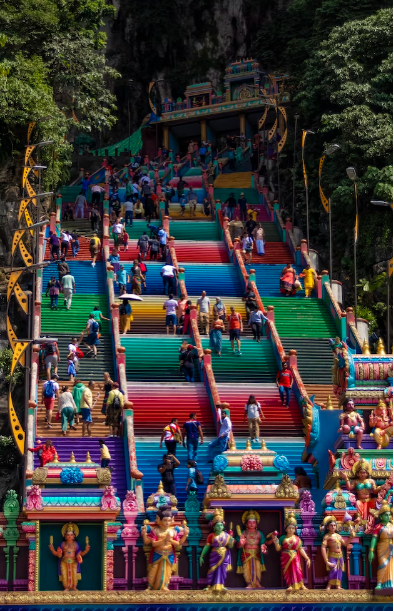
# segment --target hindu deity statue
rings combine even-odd
[[[357,500],[356,504],[359,516],[363,520],[368,520],[370,510],[374,508],[376,504],[376,499],[372,498],[372,494],[376,494],[380,488],[376,486],[375,481],[371,478],[372,472],[371,466],[366,460],[362,459],[353,464],[352,470],[353,480],[349,481],[348,475],[344,472],[340,472],[340,476],[345,480],[347,490],[356,494]]]
[[[309,569],[311,562],[303,546],[302,540],[296,535],[297,521],[293,513],[290,513],[285,526],[286,534],[281,536],[279,540],[276,535],[272,536],[276,551],[281,552],[281,566],[284,579],[286,583],[288,592],[301,589],[307,589],[303,582],[303,574],[301,564],[301,555],[304,559]]]
[[[263,554],[267,554],[267,547],[265,543],[266,538],[262,532],[258,530],[257,526],[260,521],[260,516],[255,510],[247,510],[242,516],[242,521],[246,528],[243,532],[238,525],[237,530],[238,535],[237,540],[239,550],[237,564],[237,573],[243,573],[247,585],[246,589],[261,589],[261,573],[266,570],[265,567]]]
[[[393,588],[393,526],[390,506],[385,502],[381,507],[378,514],[380,523],[376,527],[373,532],[370,549],[368,557],[370,564],[374,560],[375,548],[377,548],[378,565],[377,572],[377,584],[376,589],[389,588]]]
[[[376,408],[371,413],[369,419],[369,424],[373,429],[371,436],[375,439],[378,451],[379,450],[388,446],[390,438],[393,436],[393,429],[392,414],[390,409],[388,410],[384,402],[380,400]]]
[[[340,416],[340,427],[337,432],[341,432],[343,434],[348,435],[350,440],[356,438],[357,449],[362,449],[361,444],[365,428],[365,424],[363,418],[355,411],[353,399],[347,399],[344,404],[344,412]]]
[[[75,540],[79,533],[79,529],[76,524],[69,522],[62,527],[61,531],[65,541],[61,543],[56,551],[52,542],[52,536],[49,548],[53,555],[59,558],[59,564],[58,569],[59,579],[63,584],[65,591],[73,590],[77,590],[78,581],[81,580],[81,571],[82,557],[86,555],[91,549],[87,537],[86,542],[85,550],[81,551],[79,543]]]
[[[202,566],[206,555],[210,550],[210,555],[209,559],[210,567],[207,574],[208,586],[205,590],[226,590],[225,583],[227,572],[232,570],[231,561],[231,557],[229,549],[233,547],[234,543],[233,535],[231,528],[228,533],[224,529],[225,525],[224,518],[224,513],[222,509],[215,509],[214,515],[211,521],[211,525],[214,531],[208,536],[206,544],[203,549],[200,558],[200,566]]]
[[[165,504],[161,506],[156,515],[156,524],[153,528],[145,524],[141,529],[141,534],[145,545],[150,545],[151,549],[148,564],[148,589],[157,590],[168,590],[172,573],[175,572],[177,563],[176,548],[183,545],[187,538],[189,531],[188,526],[180,527],[173,525],[173,514],[170,506]]]
[[[350,528],[350,537],[345,541],[337,531],[337,522],[335,516],[326,516],[323,521],[321,528],[323,532],[323,539],[321,547],[321,551],[328,573],[327,591],[333,588],[341,589],[342,576],[345,566],[342,551],[342,546],[346,548],[351,542],[355,536],[355,533],[352,526]]]

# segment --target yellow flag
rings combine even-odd
[[[358,227],[359,223],[358,214],[356,216],[356,220],[354,230],[354,244],[357,245],[358,239]]]
[[[393,273],[393,257],[389,262],[388,269],[389,277],[391,277]]]

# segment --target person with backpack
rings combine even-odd
[[[40,462],[40,467],[44,467],[48,463],[53,462],[58,456],[57,452],[50,439],[46,440],[45,444],[41,444],[40,440],[37,439],[38,446],[34,448],[28,448],[29,451],[33,453],[37,452]]]
[[[189,460],[193,460],[195,461],[197,457],[198,445],[199,439],[201,444],[203,444],[203,434],[201,424],[196,419],[196,413],[190,413],[189,417],[189,421],[185,422],[183,426],[182,432],[183,440],[183,445],[187,448],[188,458]]]
[[[127,299],[122,299],[122,303],[119,307],[119,320],[120,330],[121,334],[126,334],[130,329],[130,325],[132,318],[132,309],[130,304]]]
[[[231,311],[230,315],[228,319],[229,327],[229,333],[232,350],[233,354],[235,354],[234,341],[236,341],[238,349],[238,356],[242,356],[241,350],[241,346],[240,335],[243,330],[243,323],[241,315],[235,311],[235,307],[231,306],[230,311]]]
[[[109,437],[114,437],[118,436],[120,425],[121,415],[124,404],[124,397],[119,388],[119,384],[115,382],[112,385],[112,389],[109,394],[107,401],[106,410],[106,419],[105,423],[109,428]]]
[[[149,240],[148,245],[149,258],[151,261],[154,260],[156,261],[159,254],[160,247],[160,243],[155,236]]]
[[[254,242],[252,237],[246,232],[244,232],[242,242],[242,252],[244,256],[245,265],[246,264],[250,265],[252,261],[252,257],[253,245]]]
[[[159,229],[157,236],[160,242],[161,258],[164,261],[166,261],[167,255],[167,245],[168,235],[167,233],[161,225]]]
[[[194,191],[192,186],[190,186],[190,188],[189,192],[187,196],[187,200],[189,204],[189,207],[190,217],[195,216],[196,216],[197,199],[197,195]]]
[[[92,208],[89,213],[89,217],[91,225],[91,230],[95,233],[97,233],[99,228],[99,221],[101,220],[101,216],[98,209],[97,205],[95,204]]]
[[[51,278],[48,282],[46,290],[45,297],[48,297],[48,292],[49,290],[50,302],[50,306],[53,311],[53,309],[57,310],[58,302],[58,298],[61,287],[60,282],[56,280],[55,276],[51,276]]]
[[[188,471],[188,478],[185,490],[188,492],[192,491],[197,492],[198,486],[203,484],[203,476],[200,470],[197,469],[197,463],[193,460],[188,459],[187,463]]]
[[[59,394],[59,385],[56,381],[54,374],[52,378],[44,382],[42,388],[42,401],[44,405],[46,410],[46,414],[47,428],[52,428],[52,414],[54,407],[56,398]]]
[[[169,453],[175,456],[176,452],[177,444],[182,445],[182,436],[180,428],[178,425],[178,418],[173,418],[170,424],[164,427],[162,435],[160,440],[159,447],[162,448],[162,444],[163,440]]]
[[[64,276],[70,273],[70,269],[69,268],[68,263],[63,260],[59,260],[57,268],[58,270],[59,282],[61,283]]]
[[[67,434],[67,426],[68,424],[71,430],[76,430],[74,423],[74,419],[76,412],[76,405],[73,398],[72,392],[69,391],[66,385],[62,387],[62,392],[58,400],[58,412],[61,418],[62,433],[65,437]]]
[[[141,259],[146,259],[149,243],[149,238],[146,231],[144,231],[142,235],[139,238],[137,244],[137,250],[138,248],[141,256]]]
[[[108,468],[109,464],[111,460],[111,456],[107,446],[106,445],[103,439],[99,439],[100,453],[100,467],[103,468]],[[112,467],[110,470],[112,471]]]
[[[58,262],[59,260],[60,262],[59,250],[60,244],[60,240],[56,233],[51,232],[50,230],[48,241],[50,245],[50,258],[52,263],[55,259],[56,256]]]
[[[95,230],[92,237],[89,242],[89,249],[92,260],[92,267],[95,267],[96,263],[97,256],[101,248],[101,242],[97,235],[97,233]]]
[[[61,281],[63,288],[64,300],[64,304],[69,311],[72,303],[72,298],[73,290],[76,294],[75,281],[74,277],[69,273],[62,277]]]
[[[81,413],[81,408],[82,398],[86,388],[84,384],[79,379],[75,379],[72,391],[73,398],[76,405],[75,423],[79,425],[79,417]]]
[[[71,235],[67,230],[63,230],[62,232],[61,239],[61,257],[62,257],[65,262],[67,257],[70,242],[71,240]]]
[[[58,371],[58,364],[60,361],[60,353],[58,347],[57,342],[49,342],[45,344],[45,352],[44,350],[45,357],[45,363],[47,378],[48,381],[52,378],[57,379],[58,377],[57,373]],[[53,374],[51,374],[51,368],[53,368]]]
[[[94,354],[93,358],[97,358],[97,347],[100,343],[98,338],[99,328],[99,324],[92,313],[91,315],[90,313],[85,330],[82,333],[81,337],[83,337],[84,333],[87,333],[87,337],[84,345],[88,347],[87,355],[93,352]]]
[[[196,357],[194,352],[195,346],[188,345],[185,351],[180,352],[180,369],[184,374],[186,382],[194,382],[194,361]]]

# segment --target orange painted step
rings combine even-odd
[[[303,435],[302,414],[294,395],[292,394],[289,408],[283,407],[281,403],[278,390],[275,384],[270,384],[217,384],[218,390],[221,400],[229,403],[234,435],[248,435],[248,426],[247,419],[244,421],[244,409],[249,396],[253,394],[261,405],[262,410],[266,419],[261,421],[260,428],[260,438],[281,436],[298,437]]]
[[[288,245],[287,243],[279,242],[265,242],[265,255],[261,256],[257,254],[256,246],[255,243],[253,247],[252,260],[252,265],[261,264],[285,264],[289,262],[293,263],[293,259]]]
[[[90,237],[86,237],[81,236],[79,239],[80,248],[78,253],[76,257],[73,257],[72,254],[71,245],[68,250],[67,260],[82,261],[92,260],[91,259],[89,248]],[[46,246],[44,254],[44,260],[50,260],[50,250],[48,242],[46,240]],[[102,261],[102,253],[101,249],[97,256],[97,261]]]
[[[215,430],[212,411],[206,388],[203,383],[173,383],[169,381],[164,383],[152,383],[130,382],[128,386],[128,397],[133,402],[134,420],[134,431],[136,436],[148,435],[152,436],[157,435],[159,440],[163,429],[174,418],[178,418],[180,427],[189,419],[189,414],[195,412],[205,435],[215,435]]]
[[[62,437],[61,424],[61,420],[56,420],[55,417],[58,407],[58,399],[55,400],[55,406],[53,411],[52,428],[48,429],[45,421],[46,411],[41,399],[42,397],[42,387],[44,380],[40,380],[38,387],[38,396],[37,419],[36,438],[40,439]],[[96,382],[93,394],[93,403],[95,399],[97,391],[100,391],[100,396],[95,405],[92,411],[92,416],[93,422],[92,427],[92,436],[98,438],[107,436],[109,432],[108,428],[104,423],[105,417],[101,412],[104,396],[104,389],[101,383]],[[81,438],[82,434],[82,421],[81,419],[76,431],[68,429],[67,437]],[[58,382],[61,389],[64,385],[72,389],[72,382],[62,380]],[[87,386],[89,381],[80,380]]]
[[[309,396],[310,397],[315,395],[315,400],[317,403],[326,405],[327,403],[328,396],[331,396],[332,405],[334,409],[338,409],[338,398],[333,392],[333,388],[331,384],[305,384],[305,388]]]

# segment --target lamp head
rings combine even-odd
[[[371,200],[370,203],[377,206],[390,207],[392,208],[393,206],[393,204],[389,202],[377,200]]]
[[[313,130],[307,129],[309,130],[304,130],[302,131],[306,134],[310,134],[314,135],[315,133],[315,131]]]
[[[357,173],[355,168],[353,167],[348,167],[346,170],[348,176],[350,180],[352,180],[354,183],[357,179]]]
[[[325,155],[329,155],[333,154],[341,148],[340,145],[336,144],[333,144],[328,146],[324,153]]]

